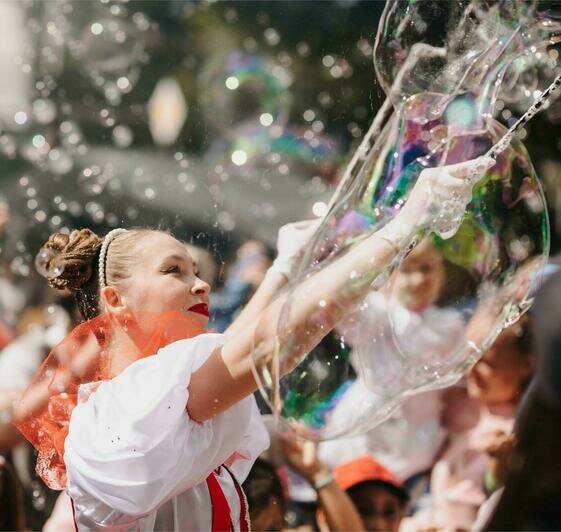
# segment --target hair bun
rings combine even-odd
[[[50,286],[61,290],[68,289],[72,291],[79,291],[90,279],[95,269],[96,261],[96,256],[102,244],[102,239],[90,229],[73,230],[70,234],[56,233],[52,234],[44,245],[42,249],[53,250],[53,258],[57,263],[56,267],[60,273],[59,275],[46,274]],[[51,270],[50,265],[47,264],[46,272]]]

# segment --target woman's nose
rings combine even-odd
[[[209,284],[202,280],[198,278],[194,284],[191,289],[191,293],[194,295],[208,295],[210,292],[210,288]]]

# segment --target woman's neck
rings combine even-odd
[[[142,358],[143,354],[127,333],[120,329],[116,329],[109,348],[109,360],[110,362],[108,370],[109,378],[112,378],[118,375],[131,364],[137,360]]]

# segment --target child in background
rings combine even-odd
[[[255,462],[244,483],[243,488],[247,498],[251,522],[253,530],[279,531],[284,529],[285,499],[281,482],[274,467],[263,459],[259,458]]]
[[[526,317],[504,330],[485,354],[473,368],[467,379],[467,396],[456,405],[464,414],[468,411],[473,414],[473,400],[478,402],[478,412],[474,415],[462,417],[467,422],[458,424],[458,416],[445,415],[443,420],[452,432],[441,457],[434,466],[431,477],[432,507],[429,511],[415,515],[416,529],[436,528],[455,529],[470,529],[476,517],[478,509],[490,492],[498,487],[498,481],[488,473],[498,470],[492,466],[497,457],[497,450],[512,431],[517,405],[532,375],[534,358],[531,343],[531,321]]]
[[[390,281],[391,289],[369,294],[367,299],[368,307],[352,315],[339,329],[354,348],[352,356],[353,364],[358,374],[363,394],[376,400],[376,394],[391,394],[392,388],[398,394],[409,369],[436,360],[445,361],[463,335],[465,324],[460,312],[453,309],[439,306],[440,299],[455,290],[454,277],[449,274],[451,268],[430,236],[422,241],[404,260]],[[411,480],[412,484],[428,483],[427,476],[444,441],[445,433],[439,422],[442,390],[431,390],[406,400],[388,420],[365,434],[337,441],[321,442],[319,451],[321,458],[332,467],[362,454],[372,454],[403,481]],[[345,423],[347,416],[358,414],[351,404],[348,412],[340,412]]]
[[[468,374],[468,392],[471,397],[477,399],[491,412],[503,409],[514,411],[533,374],[534,360],[532,341],[531,319],[526,315],[515,324],[505,329]]]
[[[408,384],[418,365],[444,365],[462,340],[466,325],[461,312],[454,307],[440,305],[438,301],[454,290],[452,280],[448,278],[446,260],[431,237],[427,237],[415,248],[392,276],[387,286],[382,291],[369,293],[364,305],[337,327],[353,347],[352,361],[360,379],[369,390],[376,394],[391,396],[402,391]]]
[[[408,495],[399,479],[391,472],[370,456],[366,455],[339,465],[333,473],[338,486],[348,494],[359,513],[366,530],[370,531],[397,532],[404,514],[408,499]]]

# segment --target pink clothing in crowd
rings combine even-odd
[[[509,434],[512,430],[515,412],[515,405],[490,408],[481,407],[479,422],[475,427],[465,432],[451,434],[441,457],[434,466],[431,477],[432,508],[428,510],[420,512],[402,524],[402,530],[416,530],[424,528],[435,528],[447,530],[469,530],[475,521],[479,508],[486,498],[484,487],[485,476],[490,466],[490,459],[486,451],[486,447],[495,433],[499,431]]]

